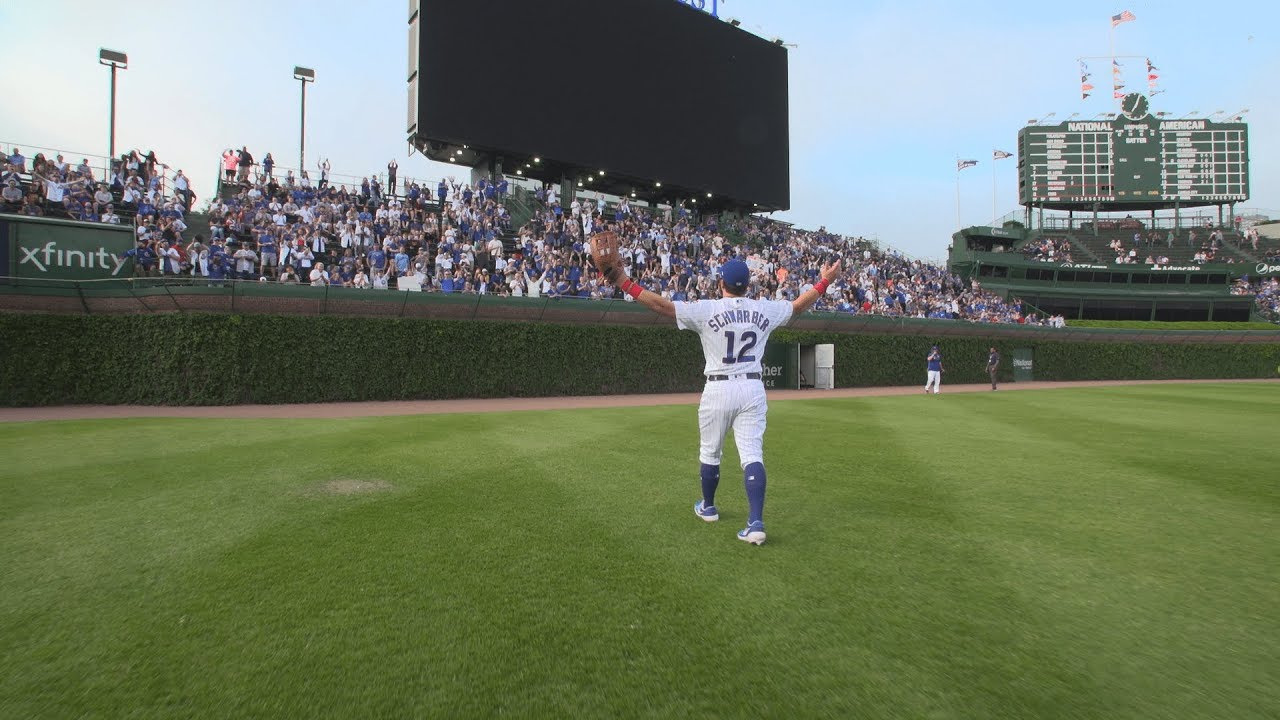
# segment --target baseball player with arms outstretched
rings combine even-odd
[[[627,278],[617,258],[617,235],[605,231],[592,237],[593,259],[603,274],[640,304],[664,316],[675,319],[678,328],[698,332],[704,353],[706,382],[699,406],[701,499],[694,507],[695,514],[707,523],[719,520],[715,499],[725,434],[732,427],[739,454],[749,506],[748,525],[738,533],[738,539],[757,545],[765,543],[766,535],[762,518],[767,478],[763,463],[762,442],[766,426],[767,400],[761,373],[761,360],[769,334],[812,306],[841,271],[839,259],[821,268],[821,280],[793,301],[752,299],[745,297],[750,284],[750,271],[742,260],[730,260],[720,268],[720,298],[693,302],[673,302]]]

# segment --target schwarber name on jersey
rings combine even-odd
[[[761,360],[769,333],[790,321],[793,309],[790,301],[759,300],[737,297],[691,302],[675,302],[677,327],[699,333],[705,360],[704,375],[728,375],[761,372]]]

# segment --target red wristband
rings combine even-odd
[[[638,283],[632,280],[628,279],[621,285],[621,289],[635,299],[637,299],[644,293],[644,288]]]
[[[825,279],[822,279],[812,287],[820,295],[824,293],[828,288],[830,284],[829,280]]]

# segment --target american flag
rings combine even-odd
[[[993,159],[996,160],[1008,158],[1012,156],[1012,153],[1000,150],[993,150]]]
[[[1123,23],[1136,20],[1136,16],[1132,12],[1125,10],[1120,13],[1111,17],[1113,27]]]

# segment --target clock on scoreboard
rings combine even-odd
[[[1152,209],[1164,207],[1225,204],[1249,199],[1247,126],[1243,123],[1219,123],[1206,119],[1168,119],[1151,116],[1147,97],[1133,92],[1122,99],[1120,114],[1113,120],[1068,121],[1055,125],[1034,125],[1023,128],[1018,135],[1020,203],[1067,209],[1088,209],[1098,202],[1119,209]]]

